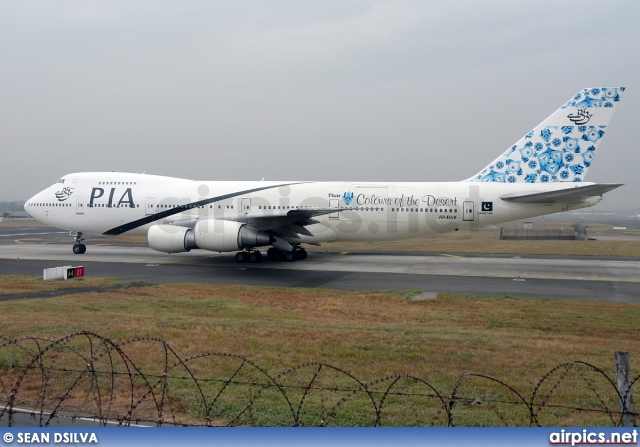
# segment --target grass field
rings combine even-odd
[[[156,337],[166,340],[183,358],[207,352],[224,352],[242,355],[274,375],[306,362],[322,362],[347,371],[365,383],[396,374],[405,374],[422,378],[445,395],[449,395],[464,372],[481,373],[505,382],[528,398],[538,381],[554,367],[565,362],[580,360],[596,365],[612,375],[614,351],[629,351],[633,367],[640,364],[640,306],[627,304],[447,295],[439,295],[435,301],[416,302],[407,298],[412,293],[339,291],[211,285],[182,284],[153,286],[38,299],[0,301],[0,335],[9,338],[32,335],[54,339],[79,330],[90,330],[118,342],[137,337]],[[609,391],[596,399],[583,378],[575,376],[550,391],[549,403],[596,408],[604,401],[615,410],[617,404]],[[545,412],[540,423],[546,425],[589,425],[610,424],[609,419],[599,414],[555,409]],[[459,425],[499,425],[504,421],[485,405],[458,407],[455,420]],[[52,286],[36,278],[0,277],[0,291],[4,294],[49,291]],[[195,391],[175,385],[177,396],[175,406],[188,421],[198,421],[203,408],[194,403]],[[141,346],[130,354],[142,368],[151,370],[159,360],[160,351]],[[339,425],[366,425],[370,419],[358,416],[360,404],[351,400]],[[390,425],[412,425],[404,416],[409,408],[400,404],[385,420]],[[91,287],[112,285],[114,280],[65,282],[64,287]],[[312,416],[322,398],[308,396],[309,425],[318,425]],[[528,414],[512,412],[510,421],[526,424]],[[265,425],[278,425],[277,417],[260,420]],[[224,423],[228,415],[221,410],[213,416]],[[464,381],[468,394],[478,387],[470,381]],[[271,415],[277,406],[264,394]],[[204,365],[195,369],[204,375],[208,372]],[[324,378],[326,384],[343,378]],[[432,415],[429,423],[439,424],[437,417]],[[4,373],[8,374],[5,351]]]

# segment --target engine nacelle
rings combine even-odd
[[[225,252],[248,248],[270,245],[274,239],[272,235],[264,231],[249,227],[245,224],[237,222],[231,221],[212,219],[199,220],[194,229],[195,240],[198,247],[203,249],[220,252]]]
[[[187,252],[197,248],[220,252],[234,251],[245,248],[250,248],[270,245],[275,240],[272,235],[264,231],[249,227],[245,224],[231,221],[211,219],[199,220],[194,229],[173,225],[155,225],[150,228],[147,235],[149,247],[155,250],[167,253]]]
[[[170,225],[154,225],[149,230],[147,235],[149,247],[155,250],[167,253],[187,252],[193,249],[199,248],[195,241],[194,230],[185,227]]]

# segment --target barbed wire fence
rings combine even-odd
[[[27,416],[30,424],[46,427],[55,423],[67,425],[79,417],[94,419],[99,425],[206,426],[514,426],[585,425],[612,426],[635,425],[632,392],[640,377],[636,375],[621,391],[604,371],[589,363],[578,361],[562,363],[545,374],[526,395],[499,379],[481,374],[465,373],[456,380],[452,389],[411,375],[397,374],[366,382],[340,368],[324,363],[305,363],[274,374],[243,356],[225,353],[208,353],[182,358],[166,341],[156,338],[137,338],[118,343],[92,332],[80,331],[55,340],[34,337],[0,338],[0,424],[21,425],[17,415]]]

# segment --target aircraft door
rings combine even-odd
[[[474,202],[472,201],[464,201],[463,204],[463,221],[474,221]]]
[[[251,211],[251,199],[249,198],[242,198],[241,203],[241,211],[245,213],[247,213]]]
[[[153,197],[147,197],[146,199],[145,214],[148,215],[153,215],[155,212],[155,198]]]
[[[339,208],[339,199],[330,199],[329,202],[329,207],[332,208]],[[330,219],[339,219],[339,211],[335,211],[337,212],[332,212],[329,216]]]
[[[84,214],[84,200],[82,196],[78,196],[76,200],[76,214]]]

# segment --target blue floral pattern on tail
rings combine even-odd
[[[586,88],[576,95],[564,105],[561,108],[574,107],[613,107],[613,103],[620,101],[620,93],[625,91],[625,87],[620,87],[616,88]]]
[[[603,137],[606,131],[606,125],[586,125],[594,114],[587,109],[597,107],[611,107],[620,100],[620,95],[624,90],[624,86],[615,88],[590,88],[584,89],[563,105],[561,109],[571,108],[569,115],[563,115],[576,125],[565,125],[559,126],[539,125],[506,151],[491,164],[467,181],[498,182],[523,182],[528,183],[561,181],[581,182],[593,161],[599,140]]]

